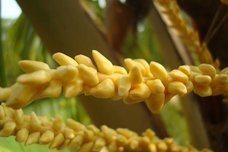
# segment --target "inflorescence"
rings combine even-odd
[[[62,92],[67,97],[74,97],[82,94],[87,95],[91,95],[97,98],[103,98],[115,100],[123,99],[124,102],[128,104],[141,102],[145,101],[149,109],[153,112],[159,112],[166,102],[167,103],[174,95],[180,95],[182,96],[192,91],[203,97],[208,96],[221,95],[228,96],[228,67],[218,72],[211,64],[202,64],[198,66],[193,66],[183,65],[171,71],[167,71],[161,64],[152,61],[149,65],[144,59],[132,59],[128,58],[124,60],[124,62],[128,70],[120,66],[114,65],[106,58],[97,51],[93,50],[92,54],[96,67],[89,57],[82,55],[77,55],[74,59],[62,53],[57,53],[53,55],[54,59],[60,66],[55,69],[52,69],[45,63],[37,61],[25,60],[19,62],[21,69],[26,73],[19,76],[15,84],[8,88],[0,88],[0,100],[5,101],[6,105],[15,108],[19,108],[27,105],[37,99],[48,97],[55,97],[60,96]]]

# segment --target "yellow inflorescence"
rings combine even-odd
[[[15,110],[5,106],[6,105],[0,105],[0,136],[5,137],[13,135],[15,136],[17,141],[21,142],[27,145],[36,143],[41,144],[47,145],[51,148],[61,149],[66,147],[70,148],[74,148],[81,152],[90,152],[88,151],[100,152],[143,151],[154,152],[160,151],[165,152],[167,151],[172,152],[188,152],[192,151],[197,152],[198,150],[193,147],[189,146],[178,146],[171,138],[167,138],[163,140],[159,139],[152,130],[148,129],[144,132],[141,136],[134,132],[127,129],[119,128],[115,130],[103,125],[100,129],[93,125],[85,126],[69,118],[66,123],[60,118],[55,118],[50,120],[44,116],[38,116],[33,112],[31,116],[27,115],[24,115],[22,109]],[[204,152],[208,152],[210,150],[203,150]]]
[[[54,60],[61,65],[55,69],[51,69],[47,64],[41,62],[25,60],[19,62],[20,67],[27,73],[19,76],[15,84],[8,88],[0,88],[0,100],[6,101],[6,105],[15,108],[19,108],[27,105],[34,100],[47,97],[57,97],[63,92],[66,97],[72,97],[77,96],[80,94],[91,95],[98,98],[109,98],[115,100],[123,99],[125,103],[131,104],[144,101],[152,112],[159,112],[163,105],[169,101],[174,95],[184,95],[192,91],[201,96],[223,95],[228,97],[228,69],[226,68],[221,71],[217,71],[212,65],[206,64],[202,64],[198,66],[191,66],[183,65],[169,72],[160,64],[156,62],[151,62],[149,65],[144,59],[125,59],[124,61],[128,71],[123,67],[114,65],[101,54],[97,51],[93,50],[92,53],[94,61],[97,65],[95,66],[90,58],[83,55],[78,55],[73,59],[66,55],[61,53],[57,53],[53,55]]]
[[[177,33],[181,38],[181,39],[188,48],[193,48],[194,52],[195,50],[197,54],[201,63],[205,63],[213,65],[216,69],[218,69],[220,65],[220,63],[218,59],[214,60],[205,42],[201,43],[198,32],[194,29],[189,27],[187,22],[183,17],[181,14],[181,10],[178,5],[176,0],[156,0],[155,3],[159,10],[164,16],[167,20],[168,18],[167,22],[168,26],[175,30]],[[225,4],[227,0],[220,0]]]

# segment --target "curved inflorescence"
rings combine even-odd
[[[94,65],[92,60],[88,57],[83,55],[77,55],[74,59],[62,53],[57,53],[53,55],[54,59],[60,66],[55,69],[51,69],[46,63],[35,61],[25,60],[18,62],[22,70],[27,73],[19,76],[15,84],[8,88],[0,88],[0,100],[6,100],[6,105],[15,108],[19,108],[27,105],[34,100],[47,97],[57,97],[63,92],[66,97],[72,97],[77,96],[80,94],[91,95],[98,98],[107,98],[115,100],[123,99],[125,103],[136,103],[144,101],[152,112],[159,112],[163,105],[169,101],[174,95],[184,95],[192,91],[201,96],[223,95],[228,97],[228,69],[226,68],[221,71],[217,71],[212,65],[206,64],[202,64],[198,66],[193,66],[183,65],[169,72],[160,64],[156,62],[151,62],[149,65],[144,59],[132,59],[128,58],[124,60],[126,66],[128,70],[120,66],[113,65],[110,61],[97,51],[93,50],[92,55],[96,65]]]
[[[176,0],[155,0],[155,3],[159,10],[164,16],[164,17],[169,20],[166,20],[168,26],[175,30],[177,33],[181,38],[184,44],[187,45],[188,48],[193,48],[194,52],[195,50],[197,54],[201,63],[205,63],[213,65],[216,69],[219,69],[220,63],[218,59],[214,60],[205,42],[201,43],[200,38],[198,32],[194,29],[189,27],[187,22],[183,17],[180,12],[181,12],[181,10],[178,5]],[[227,0],[222,0],[225,5],[226,1]]]
[[[163,140],[159,139],[152,130],[148,129],[141,135],[127,129],[119,128],[115,130],[103,125],[100,129],[93,125],[85,126],[76,121],[69,119],[65,122],[60,118],[54,118],[50,120],[44,116],[38,116],[33,112],[31,116],[29,115],[24,115],[22,109],[15,110],[4,105],[0,105],[0,136],[5,137],[13,135],[15,136],[17,141],[21,142],[27,145],[36,143],[39,144],[47,145],[51,148],[61,149],[66,147],[70,148],[74,148],[81,152],[87,152],[91,151],[98,152],[110,152],[133,151],[144,151],[153,152],[157,151],[182,152],[188,152],[192,151],[197,152],[198,150],[191,146],[178,146],[171,138],[167,138]],[[208,152],[210,151],[205,149],[204,152]]]

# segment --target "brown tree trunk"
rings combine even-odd
[[[61,0],[41,0],[37,1],[25,0],[17,0],[17,1],[25,14],[32,24],[51,53],[61,51],[73,57],[78,54],[82,54],[90,56],[92,49],[98,49],[101,53],[106,55],[110,60],[111,58],[108,53],[109,49],[107,45],[104,41],[100,34],[97,30],[86,17],[79,3],[79,1],[75,0],[69,0],[65,1]],[[150,113],[143,103],[132,105],[124,105],[122,101],[111,102],[107,100],[103,100],[97,99],[90,97],[81,96],[80,99],[85,108],[91,117],[94,123],[98,126],[105,124],[109,126],[114,128],[121,127],[125,127],[131,129],[140,133],[147,128],[154,128],[157,133],[160,137],[164,137],[168,135],[163,124],[159,117],[152,117]]]

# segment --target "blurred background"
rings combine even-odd
[[[17,76],[22,73],[18,65],[18,60],[28,59],[42,61],[47,63],[53,68],[57,67],[56,63],[52,60],[51,55],[56,52],[60,51],[72,57],[79,54],[83,54],[91,57],[91,50],[96,49],[106,56],[114,63],[118,65],[123,65],[123,59],[127,57],[136,58],[142,58],[148,61],[156,61],[165,66],[168,70],[175,68],[183,64],[189,64],[196,65],[201,62],[194,49],[190,48],[180,40],[182,37],[174,32],[171,32],[172,26],[167,25],[163,18],[163,14],[158,8],[154,1],[150,0],[70,0],[66,1],[58,0],[41,0],[37,1],[23,0],[0,0],[1,4],[1,18],[0,22],[1,28],[0,33],[1,37],[0,48],[0,86],[4,87],[12,85],[15,81]],[[143,103],[132,105],[126,105],[119,101],[102,100],[91,97],[80,96],[76,98],[66,98],[62,96],[58,98],[45,99],[34,102],[23,109],[28,115],[33,111],[40,115],[45,115],[50,117],[60,116],[65,119],[72,118],[86,125],[92,123],[98,126],[105,125],[114,128],[122,127],[131,129],[139,134],[147,128],[153,129],[160,138],[173,137],[177,143],[182,145],[191,144],[199,149],[206,148],[211,148],[216,151],[227,151],[226,145],[228,140],[228,108],[222,101],[222,97],[215,97],[201,98],[192,94],[185,97],[174,97],[171,102],[166,105],[160,114],[152,114]],[[228,24],[227,19],[223,19],[227,12],[227,6],[223,6],[219,1],[213,0],[206,1],[202,0],[186,0],[188,1],[176,0],[181,8],[179,15],[184,18],[189,28],[199,31],[200,43],[204,41],[208,31],[216,13],[221,13],[221,17],[223,21],[221,26],[207,44],[214,58],[220,59],[221,67],[227,67],[227,56],[225,52],[228,48],[227,37]],[[0,138],[0,151],[7,152],[15,152],[56,151],[58,150],[49,150],[47,146],[39,145],[33,145],[25,146],[15,141],[14,137]],[[74,151],[69,149],[59,150],[62,151]],[[170,1],[163,1],[167,3]]]

